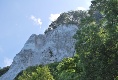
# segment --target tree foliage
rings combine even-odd
[[[65,12],[60,14],[60,15],[57,19],[57,20],[52,22],[49,26],[49,28],[43,33],[46,33],[56,28],[60,25],[67,25],[71,24],[72,25],[73,24],[78,26],[80,24],[81,20],[81,19],[86,18],[87,15],[88,17],[87,12],[88,11],[77,10],[79,11],[70,11],[66,13]]]
[[[10,67],[8,66],[6,67],[0,68],[0,76],[1,76],[8,71]]]
[[[81,24],[81,28],[78,30],[76,35],[75,36],[76,40],[77,38],[76,48],[77,52],[80,57],[80,60],[82,64],[84,73],[82,77],[84,78],[81,80],[114,80],[118,75],[118,40],[117,35],[118,37],[118,16],[117,11],[118,13],[117,8],[116,9],[118,1],[116,0],[93,0],[91,5],[90,8],[89,12],[91,12],[91,10],[94,14],[94,11],[98,11],[104,15],[105,17],[100,20],[99,23],[97,23],[93,16],[92,18],[92,14],[90,14],[91,16],[87,18],[90,19],[89,22],[88,21],[87,19],[83,21],[84,23]],[[89,23],[86,24],[85,22],[87,22]]]
[[[15,80],[54,80],[52,74],[51,76],[50,71],[48,67],[49,66],[39,66],[35,67],[30,67],[22,72],[20,75],[15,78]]]

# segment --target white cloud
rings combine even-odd
[[[6,57],[4,59],[4,65],[6,66],[10,66],[13,60]]]
[[[34,24],[40,25],[41,27],[42,23],[42,22],[40,18],[36,18],[36,17],[32,15],[30,18],[31,19],[36,23]]]
[[[85,4],[84,6],[80,6],[75,9],[77,10],[88,10],[90,5],[91,5],[91,1],[93,0],[83,0]]]
[[[87,5],[90,6],[91,5],[91,1],[93,0],[85,0]]]
[[[77,7],[76,11],[77,10],[86,10],[86,8],[82,7]]]
[[[49,21],[54,21],[61,15],[59,14],[51,14],[49,18],[51,20]]]

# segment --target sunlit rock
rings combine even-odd
[[[72,57],[74,55],[75,51],[75,50],[74,46],[76,41],[75,40],[74,38],[73,40],[73,35],[76,33],[77,29],[78,29],[76,25],[61,25],[56,28],[47,32],[46,34],[40,34],[38,35],[34,34],[30,36],[30,37],[25,44],[21,51],[14,57],[12,65],[11,65],[9,70],[4,75],[0,77],[0,80],[12,80],[16,77],[19,72],[25,69],[30,66],[34,66],[42,64],[43,65],[55,62],[58,62],[62,60],[63,58],[68,57]]]

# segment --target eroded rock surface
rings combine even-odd
[[[72,57],[74,55],[75,51],[74,46],[76,41],[75,40],[74,38],[73,40],[73,36],[76,32],[78,28],[76,27],[78,26],[72,25],[61,25],[59,26],[55,29],[50,31],[45,34],[41,34],[37,35],[34,34],[30,36],[30,37],[25,44],[21,51],[14,57],[12,65],[11,65],[9,70],[4,75],[0,77],[0,80],[12,80],[16,77],[19,72],[25,69],[30,66],[34,66],[38,65],[43,64],[43,65],[55,62],[58,62],[62,60],[63,58],[68,57]]]

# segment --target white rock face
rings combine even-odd
[[[72,25],[62,25],[60,26],[59,26],[55,29],[43,35],[44,34],[34,35],[36,34],[31,35],[27,42],[25,44],[21,51],[14,57],[12,65],[11,65],[9,70],[4,75],[0,77],[0,80],[12,80],[16,77],[19,72],[25,69],[30,66],[34,66],[42,64],[44,64],[42,65],[51,63],[55,62],[58,62],[62,60],[63,58],[68,57],[72,57],[74,55],[75,51],[74,46],[76,41],[75,40],[74,38],[73,40],[73,36],[76,32],[78,28],[76,27],[78,26]]]

